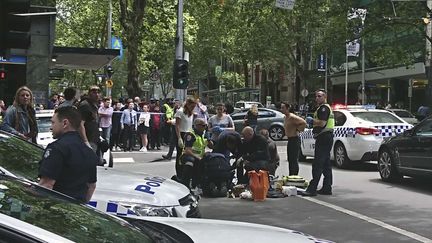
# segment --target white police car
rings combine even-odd
[[[38,129],[37,144],[42,146],[44,148],[49,144],[55,140],[52,135],[51,128],[51,119],[54,114],[54,110],[38,110],[40,111],[36,111],[36,119],[38,127]]]
[[[389,111],[377,109],[373,106],[347,106],[337,105],[333,107],[335,123],[334,132],[334,141],[331,153],[331,159],[335,161],[335,165],[340,168],[348,168],[352,161],[366,161],[377,160],[378,150],[381,143],[385,137],[390,137],[402,133],[406,130],[414,127]],[[300,159],[305,159],[305,156],[314,156],[315,139],[313,138],[312,129],[309,128],[300,133],[301,142]]]
[[[0,174],[0,242],[48,242],[52,243],[81,242],[104,242],[151,243],[155,242],[172,243],[237,243],[241,242],[258,243],[268,241],[273,243],[302,242],[331,242],[293,230],[257,224],[229,221],[202,219],[195,219],[156,217],[139,217],[133,216],[120,218],[102,213],[54,191],[42,187],[28,181]],[[109,207],[116,208],[122,208],[122,206],[108,203]],[[121,211],[127,211],[124,207]]]
[[[99,201],[121,204],[130,210],[130,213],[140,216],[190,217],[200,217],[197,199],[190,192],[188,188],[181,184],[169,179],[153,175],[124,172],[110,168],[97,166],[97,185],[90,205],[96,206]],[[42,148],[17,137],[4,131],[0,131],[0,174],[5,174],[22,178],[32,181],[38,181],[38,176],[39,162],[43,154]],[[113,207],[111,213],[117,213],[115,207]]]

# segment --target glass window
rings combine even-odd
[[[395,114],[400,117],[407,118],[413,118],[414,116],[410,113],[407,111],[402,110],[401,110],[394,111]]]
[[[243,120],[246,115],[246,112],[236,112],[238,113],[234,113],[230,115],[233,120]]]
[[[421,136],[432,136],[432,118],[425,119],[422,123],[417,126],[416,131],[416,135]]]
[[[43,153],[43,149],[35,145],[23,140],[19,139],[15,137],[0,133],[0,166],[4,168],[14,174],[28,179],[34,181],[36,181],[38,177],[39,161],[41,160]]]
[[[371,111],[367,112],[351,112],[352,115],[357,118],[367,121],[375,123],[402,123],[402,121],[394,115],[392,113],[382,112],[376,112]]]
[[[44,229],[76,242],[152,242],[148,235],[124,221],[96,211],[79,204],[72,202],[68,198],[36,185],[7,177],[1,175],[0,180],[0,212],[28,223]]]
[[[336,126],[343,126],[345,123],[347,119],[345,115],[346,114],[342,114],[344,113],[338,111],[334,111],[335,125]]]
[[[51,132],[51,117],[37,117],[36,120],[37,120],[38,130],[39,133]]]
[[[258,118],[264,118],[275,117],[276,115],[276,113],[269,111],[264,110],[260,110],[258,113]]]
[[[240,102],[238,102],[235,104],[235,108],[244,108],[244,103]]]

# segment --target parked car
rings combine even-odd
[[[121,219],[95,210],[64,195],[18,178],[0,174],[0,236],[2,242],[54,242],[58,243],[75,242],[138,242],[142,243],[151,242],[182,243],[196,242],[194,243],[244,242],[243,236],[255,235],[247,238],[250,243],[269,241],[274,242],[327,242],[299,232],[281,228],[255,224],[229,221],[213,220],[195,220],[191,219],[173,220],[165,220],[161,217],[140,217],[132,216]]]
[[[241,109],[249,109],[253,106],[252,105],[256,104],[258,108],[264,108],[264,107],[260,102],[250,101],[238,101],[237,103],[236,101],[234,108]]]
[[[98,177],[97,186],[91,201],[89,205],[95,205],[100,201],[116,203],[122,205],[131,210],[138,215],[145,216],[190,217],[200,217],[197,199],[190,193],[189,189],[182,184],[169,179],[158,176],[141,173],[131,173],[119,171],[111,168],[97,166],[97,171]],[[43,154],[43,149],[35,144],[30,143],[4,131],[0,131],[0,172],[15,176],[36,182],[38,179],[38,174],[39,162]]]
[[[264,128],[268,130],[270,138],[274,140],[281,140],[285,136],[284,125],[284,114],[278,111],[273,110],[265,108],[258,108],[258,122],[257,131]],[[235,127],[236,132],[241,132],[244,127],[244,119],[249,109],[245,109],[238,111],[231,114]]]
[[[334,140],[330,158],[335,161],[335,165],[340,168],[346,168],[350,166],[353,161],[369,161],[378,159],[378,150],[380,145],[384,138],[394,136],[402,133],[406,130],[412,128],[412,125],[406,122],[394,114],[388,111],[368,107],[350,106],[336,106],[333,111],[335,120],[334,135]],[[315,140],[313,136],[312,129],[310,127],[300,134],[301,142],[300,159],[304,160],[306,156],[314,156]]]
[[[408,123],[415,125],[419,123],[419,121],[412,113],[407,110],[401,109],[386,109],[391,112],[392,112],[401,118]]]
[[[393,182],[401,180],[404,175],[411,176],[425,176],[432,177],[432,117],[428,117],[411,129],[407,130],[400,135],[386,139],[381,145],[379,149],[378,164],[378,170],[382,180]]]

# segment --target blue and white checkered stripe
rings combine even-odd
[[[299,133],[299,137],[303,140],[304,139],[313,139],[313,136],[312,129],[308,129],[303,132]]]
[[[355,137],[355,133],[356,134],[355,128],[351,127],[338,127],[334,129],[334,137]]]
[[[136,215],[133,211],[122,206],[120,206],[116,203],[108,202],[105,202],[91,201],[87,204],[99,210],[100,211],[121,216],[134,215]]]
[[[355,129],[356,128],[348,127],[336,127],[333,132],[334,133],[334,137],[355,137],[356,132]],[[313,136],[312,129],[308,129],[301,133],[299,135],[301,139],[313,139]]]
[[[377,136],[388,137],[395,136],[395,135],[403,133],[405,130],[410,129],[414,126],[410,125],[384,125],[382,126],[376,126],[374,127],[381,130],[380,134],[375,135]]]

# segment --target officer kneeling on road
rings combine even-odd
[[[203,164],[200,160],[204,157],[205,151],[206,146],[212,147],[212,142],[207,140],[204,135],[204,132],[206,128],[206,123],[204,119],[198,118],[194,120],[193,129],[185,134],[184,139],[184,148],[182,156],[181,155],[182,174],[181,182],[189,188],[195,188],[201,184],[201,180],[203,168]],[[189,185],[192,178],[192,187]]]
[[[78,130],[81,124],[81,116],[77,109],[69,106],[57,108],[51,120],[53,125],[51,125],[53,137],[58,140],[49,144],[46,149],[40,162],[39,173],[40,180],[39,185],[49,188],[70,196],[82,202],[89,202],[96,187],[96,165],[99,160],[95,152],[84,143],[80,136]]]
[[[267,146],[267,139],[261,135],[255,134],[252,127],[247,126],[242,130],[243,142],[241,150],[242,158],[237,165],[237,176],[239,184],[248,184],[248,179],[247,172],[254,170],[268,170],[268,165],[270,158]],[[246,174],[243,173],[243,166],[246,171]]]

